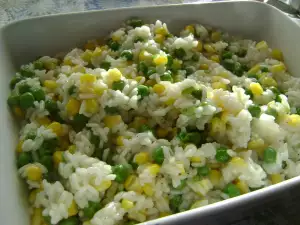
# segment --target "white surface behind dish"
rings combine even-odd
[[[52,55],[72,48],[91,38],[105,37],[111,30],[117,28],[126,19],[132,16],[138,16],[146,20],[153,21],[159,19],[167,23],[171,30],[175,31],[188,23],[197,22],[221,28],[231,33],[258,40],[265,40],[273,47],[277,47],[283,50],[288,67],[292,74],[297,76],[300,70],[300,65],[298,61],[300,54],[300,47],[297,42],[300,38],[300,26],[281,12],[273,7],[257,2],[221,2],[217,3],[206,3],[198,5],[160,6],[158,7],[122,9],[107,11],[99,11],[43,17],[17,22],[2,28],[0,35],[0,59],[1,89],[0,120],[1,124],[0,137],[0,211],[1,225],[29,225],[29,218],[25,201],[25,192],[20,191],[20,181],[18,180],[15,166],[14,151],[17,141],[18,132],[12,117],[6,104],[6,100],[9,93],[9,81],[18,66],[42,55]],[[250,203],[261,197],[265,197],[283,189],[292,186],[300,180],[298,177],[286,182],[245,195],[167,218],[162,219],[155,224],[178,224],[189,219],[202,218],[212,213]]]

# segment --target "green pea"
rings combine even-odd
[[[169,206],[170,204],[170,209],[174,212],[178,212],[179,210],[180,204],[181,206],[183,199],[182,201],[182,196],[180,195],[176,195],[174,196],[170,199]]]
[[[151,129],[148,125],[144,124],[140,126],[138,130],[139,134],[140,133],[151,131]]]
[[[237,186],[231,183],[227,184],[223,191],[225,193],[231,198],[234,197],[241,195],[241,193],[240,191],[237,187]]]
[[[14,89],[16,84],[22,80],[23,78],[17,75],[13,77],[10,82],[10,88],[13,89]]]
[[[138,68],[137,68],[139,72],[144,73],[142,74],[146,75],[148,71],[148,67],[144,61],[142,61],[138,64]]]
[[[154,149],[152,153],[152,157],[154,161],[155,163],[156,161],[156,163],[161,165],[162,164],[164,160],[164,156],[163,149],[162,147],[158,147]]]
[[[39,70],[43,70],[44,69],[44,65],[43,62],[42,62],[38,60],[33,63],[35,69]]]
[[[45,139],[43,142],[42,147],[46,149],[51,149],[53,152],[57,146],[58,146],[59,142],[58,138],[54,137],[55,138]]]
[[[74,127],[75,131],[79,131],[83,129],[88,122],[89,120],[89,118],[82,114],[76,114],[73,119],[73,129]]]
[[[160,77],[161,81],[168,81],[172,83],[173,81],[172,75],[170,73],[166,72],[161,76]]]
[[[268,107],[268,108],[265,113],[274,117],[275,119],[275,121],[278,117],[278,113],[275,109]]]
[[[174,52],[174,56],[179,59],[183,59],[185,57],[186,53],[184,49],[182,48],[177,48],[179,49],[175,49]]]
[[[101,208],[100,203],[96,202],[89,201],[89,202],[88,206],[83,209],[83,214],[84,218],[88,219],[92,219],[95,213]]]
[[[28,132],[25,138],[25,139],[29,139],[34,140],[36,137],[36,132],[31,130],[31,131]]]
[[[244,73],[245,72],[242,65],[240,63],[236,62],[235,64],[233,73],[239,77],[241,77]]]
[[[200,89],[196,90],[193,90],[191,94],[192,94],[193,97],[199,100],[203,99],[202,98],[202,90]]]
[[[271,147],[268,147],[264,150],[263,155],[263,160],[264,162],[269,164],[270,163],[275,163],[277,158],[277,153],[275,149]]]
[[[188,76],[194,73],[195,71],[195,69],[191,66],[185,68],[186,74]]]
[[[129,61],[133,60],[133,54],[131,50],[124,50],[121,54],[120,56],[125,58]]]
[[[106,113],[111,114],[118,114],[119,113],[119,109],[117,107],[113,107],[105,106],[104,110],[105,110]]]
[[[111,49],[111,50],[116,51],[120,48],[120,44],[118,42],[111,40],[109,40],[108,45]]]
[[[185,89],[181,92],[183,95],[188,95],[192,93],[195,89],[194,87],[190,87]]]
[[[168,54],[167,57],[168,60],[167,65],[168,68],[171,68],[173,64],[173,57],[172,56]]]
[[[35,76],[35,72],[27,65],[23,66],[22,65],[20,72],[22,76],[27,77],[31,77]]]
[[[23,109],[27,109],[33,106],[34,104],[34,98],[32,94],[28,92],[23,94],[20,97],[20,107]]]
[[[261,69],[262,72],[269,72],[269,71],[268,67],[266,67],[262,66]]]
[[[118,90],[122,91],[123,90],[125,86],[125,82],[122,80],[118,80],[120,81],[114,81],[112,84],[112,89],[114,90]]]
[[[77,88],[75,87],[77,86],[73,85],[68,89],[68,94],[71,95],[75,93]]]
[[[53,163],[52,156],[47,153],[49,155],[46,155],[42,156],[39,160],[40,163],[46,167],[48,171],[52,171],[53,169]]]
[[[66,219],[61,220],[58,224],[59,225],[79,225],[80,223],[80,221],[78,217],[74,216],[72,217],[70,217]]]
[[[260,116],[261,112],[261,110],[259,106],[254,104],[252,106],[251,104],[248,108],[248,110],[252,116],[253,117],[254,117],[258,118]]]
[[[144,76],[148,79],[152,74],[156,73],[156,70],[153,68],[149,68],[149,70],[148,70],[146,75]]]
[[[20,96],[18,95],[12,95],[8,97],[7,102],[10,107],[17,106],[20,104]]]
[[[106,70],[109,70],[111,66],[111,63],[106,61],[104,61],[100,64],[100,68],[102,68]]]
[[[187,142],[184,143],[192,143],[196,145],[199,145],[200,144],[202,140],[201,133],[197,132],[190,132],[188,133],[187,133],[186,137],[185,137],[187,141]]]
[[[200,176],[207,176],[209,174],[210,170],[210,168],[209,167],[205,165],[206,166],[198,167],[197,170],[197,174]]]
[[[30,86],[28,84],[24,83],[23,83],[18,86],[19,92],[19,94],[23,94],[27,92],[30,92]]]
[[[225,163],[229,161],[231,157],[230,156],[227,152],[227,148],[223,147],[219,147],[216,152],[215,158],[218,162]]]
[[[127,25],[128,25],[134,28],[138,27],[142,27],[140,26],[144,25],[144,23],[141,19],[137,18],[133,17],[135,18],[132,18],[127,21]]]
[[[128,177],[130,174],[131,170],[131,166],[128,164],[119,164],[115,166],[114,166],[112,170],[113,172],[116,176],[115,181],[119,183],[123,183]]]
[[[253,98],[253,94],[250,89],[245,89],[245,94],[250,96],[250,98]]]
[[[58,111],[58,107],[56,102],[51,99],[49,99],[45,101],[45,107],[50,113],[54,113]]]
[[[225,59],[231,59],[233,55],[233,53],[228,51],[224,51],[222,54],[221,58],[224,60]]]
[[[198,62],[199,59],[199,55],[195,54],[194,54],[191,59],[195,62]]]
[[[257,80],[259,79],[259,78],[257,74],[247,74],[248,78],[253,78]]]
[[[178,190],[183,190],[186,186],[186,180],[181,180],[179,185],[174,189]]]
[[[144,85],[140,85],[137,87],[138,91],[138,96],[139,94],[142,98],[148,96],[150,93],[150,91],[148,87]]]
[[[43,89],[41,88],[37,89],[35,89],[30,92],[33,94],[33,95],[36,101],[40,101],[45,100],[45,93]]]
[[[232,72],[234,71],[235,67],[235,63],[231,60],[229,60],[225,59],[225,60],[221,62],[222,66],[226,69]]]
[[[27,164],[31,163],[33,161],[32,158],[31,153],[29,152],[21,152],[18,156],[17,160],[17,164],[18,168],[22,167]]]

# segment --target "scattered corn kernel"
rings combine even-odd
[[[208,70],[209,68],[208,64],[201,64],[199,67],[200,70]]]
[[[102,96],[103,92],[108,88],[104,87],[100,86],[102,85],[96,84],[94,86],[94,93],[99,96]]]
[[[139,83],[143,80],[146,79],[142,76],[138,76],[134,78],[136,79],[135,80]]]
[[[300,124],[300,115],[296,114],[290,114],[292,115],[288,115],[286,119],[287,124],[289,124],[291,126],[299,126]]]
[[[42,210],[41,208],[34,208],[31,220],[31,225],[41,225],[43,221]]]
[[[161,94],[165,91],[165,86],[161,84],[155,84],[153,87],[153,91],[158,94],[160,95]]]
[[[221,178],[222,176],[220,171],[218,170],[213,170],[215,169],[211,170],[209,174],[209,178],[211,182],[214,186],[218,186]]]
[[[281,51],[278,49],[273,49],[271,53],[272,58],[277,59],[275,60],[283,61],[283,55],[282,51]]]
[[[58,137],[63,136],[65,132],[64,133],[64,129],[63,127],[60,123],[56,122],[52,122],[48,127],[48,129],[51,129]]]
[[[203,45],[202,41],[198,40],[197,48],[196,46],[197,51],[202,52],[203,50]]]
[[[87,42],[84,47],[85,49],[94,50],[96,46],[96,41],[92,40],[91,40]]]
[[[158,127],[156,131],[156,133],[159,138],[163,138],[167,137],[168,133],[169,133],[168,129],[162,128],[163,127]]]
[[[78,213],[78,209],[76,204],[74,200],[73,200],[71,204],[68,209],[68,215],[69,217],[72,216],[76,215]]]
[[[277,87],[277,83],[272,77],[264,76],[261,80],[262,85],[268,87],[273,87],[271,86]]]
[[[212,84],[212,88],[215,89],[222,89],[226,90],[227,89],[227,85],[225,83],[219,82],[213,82]]]
[[[223,122],[220,118],[216,117],[214,117],[211,122],[211,125],[210,134],[213,136],[220,134],[225,134],[226,130],[226,123]]]
[[[204,44],[204,49],[209,53],[215,53],[216,52],[212,45],[210,44]]]
[[[190,33],[195,34],[195,29],[193,25],[189,25],[184,28],[184,29]]]
[[[156,42],[160,44],[162,44],[164,42],[165,38],[162,34],[156,34],[154,38],[155,42]]]
[[[24,113],[20,107],[14,107],[13,110],[14,114],[19,118],[23,118],[24,117]]]
[[[248,74],[255,74],[259,71],[260,71],[261,68],[260,65],[256,64],[258,65],[253,66],[248,72]]]
[[[258,42],[256,45],[256,49],[259,50],[268,49],[268,46],[266,42],[264,41],[260,41],[262,42]]]
[[[92,83],[96,81],[96,76],[92,74],[84,74],[80,76],[80,82],[83,83]]]
[[[33,164],[26,166],[26,172],[28,180],[33,181],[40,181],[42,178],[42,172],[41,168]]]
[[[85,67],[81,65],[74,65],[76,66],[72,67],[72,71],[73,73],[77,72],[84,73],[85,71]]]
[[[142,193],[143,190],[142,187],[139,182],[136,176],[134,175],[130,175],[126,180],[124,184],[125,189],[128,191],[134,191],[138,193]]]
[[[76,150],[76,146],[74,145],[70,145],[72,146],[68,146],[70,147],[66,150],[68,151],[73,154],[74,154]]]
[[[236,185],[242,194],[249,193],[250,191],[248,186],[244,181],[238,180],[236,183]]]
[[[111,115],[113,116],[108,116],[104,117],[104,122],[105,126],[109,128],[113,128],[115,126],[119,125],[122,121],[122,117],[119,115]]]
[[[116,144],[119,146],[123,146],[124,144],[124,136],[118,136],[116,139]]]
[[[190,159],[191,162],[196,163],[200,163],[201,161],[201,157],[199,156],[192,156]]]
[[[93,184],[95,185],[93,185],[97,191],[102,192],[108,189],[112,184],[111,180],[105,180],[103,181],[98,185]]]
[[[284,64],[283,63],[279,63],[281,64],[273,65],[271,68],[271,72],[273,73],[286,71],[286,68]]]
[[[173,63],[172,68],[176,70],[177,70],[181,68],[183,62],[181,61],[183,60],[175,59],[177,58],[173,59]]]
[[[170,98],[164,103],[169,106],[174,104],[175,100],[174,98]]]
[[[251,83],[250,84],[249,88],[254,95],[262,95],[263,91],[263,89],[259,83],[253,83],[255,82]]]
[[[93,114],[98,112],[99,108],[97,101],[98,100],[92,99],[88,99],[86,100],[85,101],[85,109],[87,113],[89,113]]]
[[[61,151],[56,151],[55,153],[54,151],[53,157],[53,161],[55,166],[58,167],[59,163],[61,163],[63,160],[63,152]]]
[[[157,164],[152,164],[148,166],[148,168],[151,174],[153,175],[157,175],[160,171],[160,166]]]
[[[168,59],[167,56],[163,55],[157,55],[153,60],[154,64],[158,66],[159,65],[164,65],[168,63]]]
[[[69,116],[73,116],[77,114],[79,112],[80,106],[81,105],[80,101],[77,100],[73,98],[70,98],[67,104],[66,105],[66,109],[67,113]]]
[[[17,143],[16,151],[19,153],[23,152],[22,151],[22,146],[24,142],[23,140],[20,140],[18,144]]]
[[[152,59],[152,54],[151,54],[145,50],[141,50],[143,51],[140,51],[139,56],[139,61],[147,61],[151,59]]]
[[[240,166],[246,166],[247,165],[244,160],[245,159],[243,159],[239,157],[233,157],[230,162],[231,165]]]
[[[112,82],[117,81],[119,81],[121,79],[122,75],[122,73],[116,68],[112,69],[109,69],[108,72],[108,81],[112,83]]]
[[[272,184],[276,184],[282,182],[283,180],[282,175],[280,174],[271,174],[271,178]]]
[[[210,58],[211,60],[215,62],[220,63],[220,59],[218,55],[212,55]]]
[[[71,59],[72,58],[66,57],[65,57],[63,61],[63,65],[73,66],[74,65]]]
[[[126,210],[128,210],[134,207],[134,202],[131,201],[127,199],[122,199],[121,206],[123,208]]]
[[[39,124],[45,126],[49,125],[51,122],[51,120],[47,117],[41,117],[36,119]]]
[[[212,41],[216,42],[219,41],[220,41],[221,37],[221,32],[217,31],[213,32],[212,31],[211,37]]]
[[[159,27],[161,28],[157,28],[155,31],[155,34],[160,34],[164,36],[165,36],[169,33],[168,32],[164,27]]]
[[[221,114],[221,117],[220,118],[222,122],[227,123],[229,116],[229,112],[225,111],[224,110]]]
[[[57,88],[57,84],[56,81],[52,80],[45,80],[44,82],[44,86],[49,89],[56,89]]]
[[[141,153],[137,153],[135,156],[134,161],[139,165],[144,164],[148,162],[149,162],[149,153],[147,152],[139,152]]]
[[[31,191],[29,195],[29,198],[28,199],[31,204],[35,204],[34,203],[36,199],[37,193],[41,190],[39,189],[35,189]]]
[[[143,188],[143,192],[148,196],[153,196],[154,192],[152,185],[148,183],[144,184],[142,188]]]
[[[259,156],[262,157],[263,155],[263,153],[264,149],[268,146],[264,143],[263,139],[259,138],[260,139],[250,140],[248,143],[248,149],[256,151]]]
[[[93,55],[93,52],[91,50],[87,49],[81,56],[82,59],[87,62],[90,63],[92,55]]]
[[[145,84],[145,85],[150,86],[154,86],[156,83],[156,81],[152,79],[150,79],[146,81]]]

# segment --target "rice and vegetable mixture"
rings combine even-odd
[[[134,224],[203,206],[250,192],[282,181],[300,174],[300,100],[300,79],[288,75],[281,50],[269,48],[265,41],[258,42],[233,37],[222,31],[196,24],[187,25],[177,37],[170,32],[164,23],[157,21],[153,24],[145,24],[142,20],[136,18],[126,21],[123,27],[111,33],[105,45],[97,40],[88,42],[83,49],[76,48],[63,56],[51,57],[45,56],[22,67],[9,84],[13,92],[7,101],[13,113],[23,122],[17,147],[17,163],[19,175],[28,183],[33,225],[55,224],[64,225],[124,225]]]

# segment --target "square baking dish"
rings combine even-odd
[[[32,60],[41,55],[51,55],[71,49],[82,44],[87,40],[106,36],[113,29],[117,28],[126,19],[133,16],[140,17],[147,21],[152,22],[158,19],[167,23],[170,30],[176,32],[181,27],[190,23],[196,22],[220,28],[230,33],[257,40],[266,40],[271,46],[282,49],[287,64],[291,74],[297,76],[300,70],[300,64],[298,60],[300,56],[300,27],[296,22],[274,7],[259,2],[245,1],[234,1],[230,2],[223,2],[196,4],[162,6],[95,11],[48,16],[18,21],[1,28],[0,37],[1,110],[0,175],[0,211],[1,225],[29,225],[29,217],[26,196],[22,183],[19,179],[15,165],[15,154],[13,150],[16,145],[18,133],[18,125],[14,120],[9,111],[6,102],[9,92],[9,80],[19,66]],[[300,182],[300,176],[287,181],[241,196],[189,211],[149,222],[145,224],[197,224],[202,221],[206,221],[211,216],[224,212],[241,208],[247,209],[250,205],[261,204],[276,195],[284,191],[297,186]]]

